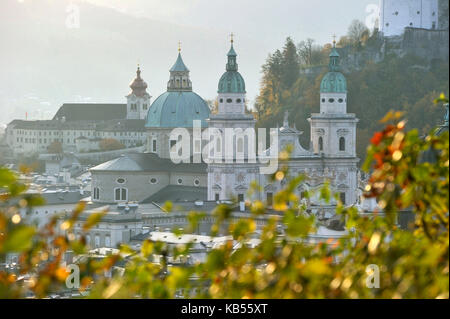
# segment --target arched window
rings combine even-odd
[[[319,151],[323,151],[323,138],[320,136],[318,140],[319,150]]]
[[[111,239],[109,235],[105,236],[105,247],[111,247]]]
[[[99,248],[100,246],[100,237],[99,235],[95,235],[95,240],[94,238],[95,242],[95,248]]]
[[[97,187],[95,187],[93,191],[93,198],[94,200],[98,200],[99,198],[99,188]]]
[[[345,139],[344,137],[340,137],[339,142],[339,150],[341,151],[345,151]]]
[[[115,201],[127,201],[128,194],[128,190],[125,188],[115,188]]]
[[[243,144],[243,138],[238,138],[237,141],[237,152],[242,153],[244,149]]]

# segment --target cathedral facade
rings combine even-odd
[[[258,199],[272,204],[274,195],[287,183],[287,178],[273,179],[270,174],[261,173],[269,160],[278,160],[278,155],[290,147],[289,159],[282,164],[288,166],[290,175],[304,174],[307,179],[297,188],[298,196],[305,199],[309,205],[319,207],[324,205],[317,196],[306,198],[305,193],[318,189],[327,182],[345,205],[355,205],[359,203],[359,182],[358,159],[356,155],[356,127],[358,120],[354,114],[347,113],[347,85],[345,77],[340,71],[338,53],[334,44],[330,56],[329,71],[323,78],[320,89],[319,113],[313,113],[309,119],[311,134],[311,146],[305,149],[299,142],[299,136],[303,133],[289,123],[289,117],[287,113],[281,127],[271,130],[272,142],[259,154],[254,130],[256,122],[252,114],[247,111],[245,105],[246,98],[245,81],[238,70],[237,55],[232,42],[227,57],[226,69],[218,84],[217,112],[212,114],[206,102],[193,91],[188,70],[180,54],[171,70],[166,92],[157,97],[147,110],[145,122],[147,138],[146,153],[126,154],[119,158],[92,168],[92,201],[103,203],[119,203],[123,202],[160,203],[167,200],[178,201],[209,201],[213,202],[235,200],[242,202]],[[190,135],[188,147],[191,155],[190,160],[175,164],[171,157],[171,152],[180,141],[171,133],[181,127]],[[128,105],[136,102],[138,110],[151,99],[141,82],[136,81],[136,94],[128,96]],[[207,140],[196,140],[194,132],[195,121],[208,130]],[[208,154],[207,161],[192,163],[192,156]],[[260,191],[249,195],[252,183],[258,183]],[[229,137],[224,133],[230,129],[240,133]],[[137,112],[141,119],[143,112]],[[205,154],[206,144],[210,146]]]

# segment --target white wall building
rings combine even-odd
[[[406,27],[429,29],[438,29],[438,0],[380,0],[380,8],[379,29],[386,37],[401,35]]]

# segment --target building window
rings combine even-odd
[[[238,153],[242,153],[244,148],[243,145],[243,138],[239,138],[237,141],[237,151]]]
[[[147,104],[143,104],[143,110],[147,110]]]
[[[329,103],[334,103],[334,98],[330,98],[329,101]]]
[[[172,147],[176,145],[177,141],[175,140],[170,140],[170,149],[171,151]]]
[[[318,140],[319,151],[323,151],[323,138],[320,136]]]
[[[99,248],[100,246],[100,237],[99,235],[95,235],[95,248]]]
[[[96,186],[93,190],[93,198],[94,200],[98,200],[99,198],[99,188],[97,187]]]
[[[194,185],[197,186],[201,185],[200,184],[200,180],[199,179],[195,179],[194,181]]]
[[[341,98],[338,100],[339,103],[343,103],[344,100]]]
[[[269,192],[268,192],[266,196],[267,206],[270,207],[273,205],[273,193]]]
[[[125,188],[116,188],[114,192],[115,192],[115,201],[127,201],[128,190]]]
[[[237,103],[241,103],[242,102],[241,99],[237,99],[236,102]]]
[[[221,104],[222,102],[223,104],[223,99],[222,98],[219,100]]]
[[[153,139],[152,142],[152,152],[155,152],[156,154],[157,148],[157,143],[156,139]]]
[[[241,203],[239,202],[244,202],[245,198],[244,200],[244,194],[238,194],[238,202]]]
[[[105,247],[111,247],[111,239],[109,235],[105,236]]]
[[[155,178],[151,178],[150,181],[151,184],[155,184],[159,181]]]
[[[119,178],[115,181],[119,184],[124,184],[125,183],[125,179],[123,178]]]
[[[340,199],[341,203],[345,205],[346,203],[346,194],[345,192],[341,192],[340,195]]]
[[[340,137],[339,142],[339,150],[341,151],[345,151],[345,139],[344,137]]]
[[[322,98],[322,102],[325,103],[326,101],[326,99],[324,98]]]
[[[181,178],[180,177],[177,181],[177,182],[180,186],[183,182]]]
[[[219,201],[220,199],[220,194],[219,193],[215,193],[215,201]]]
[[[232,99],[230,98],[225,101],[228,103],[232,103]]]

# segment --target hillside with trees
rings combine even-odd
[[[337,41],[337,48],[343,64],[342,70],[348,81],[348,113],[355,113],[360,120],[358,125],[357,148],[358,155],[363,158],[371,136],[383,126],[378,122],[390,110],[404,111],[408,128],[418,128],[420,133],[424,134],[443,120],[444,110],[433,105],[432,101],[442,93],[448,95],[449,85],[448,60],[428,59],[410,54],[400,55],[388,52],[382,59],[369,58],[377,55],[374,49],[379,47],[381,37],[375,32],[369,32],[361,22],[354,21],[349,28],[348,34]],[[297,43],[291,38],[287,38],[284,47],[269,55],[262,69],[262,77],[259,95],[256,100],[255,107],[259,127],[275,127],[281,123],[285,111],[289,111],[291,125],[295,124],[304,133],[300,139],[304,147],[309,147],[309,124],[307,120],[311,113],[319,113],[319,100],[321,79],[328,70],[328,58],[332,45],[317,46],[312,38]],[[359,64],[351,64],[357,59]]]

